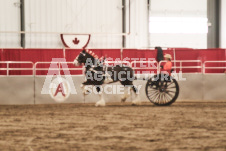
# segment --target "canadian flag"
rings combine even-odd
[[[79,44],[80,41],[76,38],[73,40],[73,42],[75,45]]]
[[[62,42],[63,43],[65,47],[70,48],[75,48],[80,49],[85,48],[88,44],[90,40],[91,35],[89,34],[82,34],[78,35],[72,34],[61,34],[61,38]]]

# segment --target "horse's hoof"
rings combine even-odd
[[[97,107],[101,107],[105,106],[105,103],[103,102],[99,102],[99,101],[94,105]]]
[[[141,105],[141,102],[139,101],[133,101],[132,104],[132,106]]]
[[[124,103],[126,100],[126,98],[121,98],[121,102]]]

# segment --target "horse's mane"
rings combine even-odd
[[[95,59],[99,60],[100,62],[104,61],[104,56],[98,57],[98,55],[96,55],[93,51],[89,50],[87,50],[85,51],[89,54]]]

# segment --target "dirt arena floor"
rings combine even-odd
[[[181,103],[177,102],[172,105],[167,107],[159,107],[155,106],[150,103],[145,103],[140,106],[132,106],[128,103],[123,104],[119,103],[109,104],[105,107],[94,107],[94,104],[68,104],[46,105],[33,105],[11,106],[0,106],[0,150],[26,150],[30,151],[49,150],[97,150],[101,151],[110,150],[126,150],[130,151],[137,150],[189,150],[226,150],[226,102],[215,102],[201,103],[191,102]]]

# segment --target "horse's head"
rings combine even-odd
[[[93,65],[94,63],[95,57],[97,57],[92,51],[88,51],[85,50],[81,51],[79,55],[78,55],[74,61],[74,65],[77,66],[81,66],[79,65],[86,64],[88,60],[89,64],[91,62]]]

